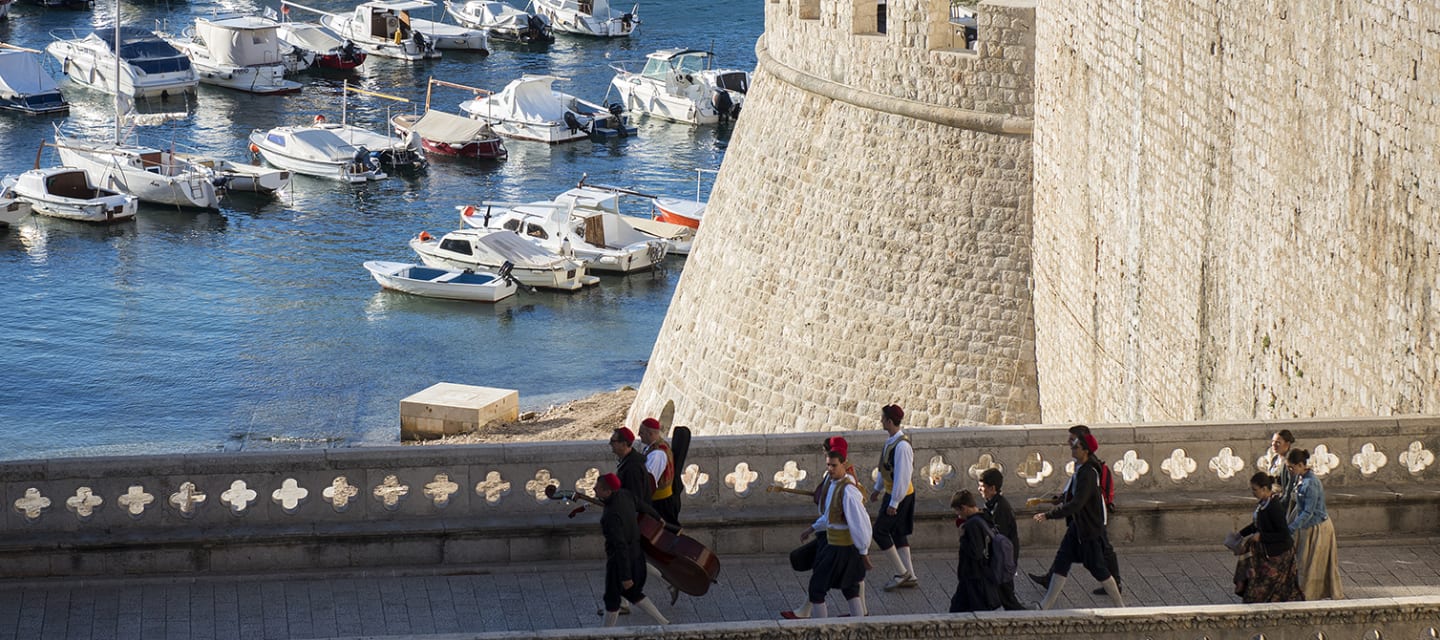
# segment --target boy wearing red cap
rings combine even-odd
[[[634,448],[635,435],[628,427],[621,427],[614,430],[609,441],[609,446],[617,458],[616,474],[620,479],[621,487],[632,493],[639,501],[649,504],[650,500],[649,479],[644,455]]]
[[[1079,561],[1101,585],[1116,607],[1124,606],[1120,591],[1106,563],[1104,549],[1108,516],[1100,481],[1101,471],[1092,454],[1099,446],[1094,436],[1087,432],[1080,435],[1071,437],[1069,443],[1075,463],[1075,471],[1061,496],[1062,503],[1049,511],[1036,514],[1034,520],[1040,522],[1060,518],[1066,518],[1067,529],[1051,566],[1048,589],[1038,608],[1046,610],[1054,607],[1068,577],[1069,568]]]
[[[675,489],[675,478],[674,457],[669,445],[663,438],[659,421],[653,418],[645,418],[640,425],[639,438],[645,445],[646,468],[651,477],[654,489],[651,495],[651,504],[660,515],[662,520],[677,528],[681,527],[678,517],[680,510],[680,495]]]
[[[900,426],[904,413],[899,405],[891,404],[883,407],[881,425],[889,436],[881,452],[877,478],[870,499],[874,500],[884,495],[874,526],[874,540],[879,549],[887,554],[899,571],[882,588],[887,591],[918,586],[918,579],[914,569],[908,537],[913,531],[915,497],[913,484],[914,452],[909,439]]]
[[[825,542],[820,543],[808,589],[808,616],[792,611],[782,612],[781,616],[790,619],[805,617],[825,618],[828,614],[825,598],[830,589],[840,589],[847,602],[850,615],[857,617],[865,615],[864,606],[860,597],[865,574],[871,567],[868,551],[872,533],[868,514],[865,509],[862,490],[846,475],[847,460],[838,452],[833,450],[827,454],[827,471],[830,483],[820,517],[803,531],[800,539],[803,543],[810,535],[822,532],[826,534]]]
[[[837,453],[844,462],[845,474],[856,487],[862,486],[853,464],[848,462],[848,442],[842,436],[831,436],[822,441],[822,449],[828,461],[830,453]],[[825,500],[829,493],[833,481],[827,469],[813,492],[813,498],[819,510],[819,516],[824,516],[828,506]],[[788,611],[782,612],[782,617],[789,619],[802,619],[811,617],[813,606],[807,597],[806,601],[798,608]],[[862,578],[858,585],[861,615],[868,616],[868,609],[865,599],[865,586]],[[815,540],[807,546],[815,546],[824,542],[827,534],[823,531],[816,531]],[[792,564],[796,561],[792,559]]]
[[[605,609],[604,626],[613,626],[617,623],[622,597],[663,625],[670,623],[643,593],[647,575],[646,562],[640,541],[640,534],[637,522],[639,511],[654,515],[654,510],[638,502],[634,495],[621,487],[620,478],[614,474],[604,474],[595,485],[596,496],[604,506],[601,523],[606,555],[605,591],[603,597]]]

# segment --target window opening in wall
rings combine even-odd
[[[955,35],[960,45],[967,49],[974,50],[977,37],[977,27],[976,12],[974,8],[962,3],[958,0],[951,0],[950,13],[950,21],[955,27]]]
[[[886,23],[887,15],[887,4],[886,0],[878,0],[876,8],[876,32],[883,34],[887,32],[887,27]]]
[[[886,4],[888,0],[852,0],[852,33],[863,35],[873,35],[884,34],[886,30]]]
[[[819,9],[819,0],[798,0],[798,17],[801,19],[818,19],[820,14]]]

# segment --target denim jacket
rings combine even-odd
[[[1301,530],[1315,526],[1325,521],[1328,517],[1326,509],[1324,491],[1320,481],[1314,476],[1313,472],[1307,471],[1298,480],[1296,490],[1294,515],[1289,524],[1289,530],[1293,534]]]

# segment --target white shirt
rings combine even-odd
[[[664,473],[668,461],[665,452],[659,449],[652,449],[647,444],[646,464],[646,468],[652,477],[657,487],[659,486],[661,477]]]
[[[862,495],[859,488],[853,484],[832,481],[824,499],[825,508],[818,519],[812,524],[812,531],[821,532],[829,529],[848,530],[854,544],[861,556],[867,555],[872,536],[872,528],[868,513],[864,507]],[[833,493],[837,487],[844,487],[846,493],[842,499],[842,508],[845,514],[846,524],[831,525],[828,520],[828,507],[833,499]]]
[[[903,430],[897,430],[895,434],[889,437],[885,444],[886,449],[893,443],[899,443],[894,445],[893,489],[889,506],[898,509],[901,502],[905,498],[913,476],[914,456],[913,449],[909,442],[900,440],[904,435]],[[874,490],[878,492],[884,492],[884,483],[883,478],[877,475]]]

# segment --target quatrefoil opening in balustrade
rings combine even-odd
[[[601,474],[598,468],[589,468],[575,483],[575,490],[579,493],[594,496],[595,494],[594,489]]]
[[[1054,472],[1053,465],[1044,459],[1040,451],[1031,451],[1017,467],[1016,473],[1026,481],[1028,486],[1037,486]]]
[[[484,482],[476,484],[475,493],[484,496],[486,504],[493,506],[498,505],[504,496],[511,491],[511,483],[503,480],[500,471],[489,471]]]
[[[797,462],[793,460],[787,460],[782,469],[774,474],[773,479],[773,484],[790,489],[795,489],[807,476],[807,471],[799,468]]]
[[[724,480],[726,485],[732,488],[736,494],[742,497],[748,495],[751,485],[757,480],[759,476],[758,472],[751,470],[747,462],[740,462],[736,466],[733,472],[726,475]]]
[[[386,475],[383,481],[372,489],[372,495],[386,510],[393,511],[398,510],[403,498],[409,494],[409,485],[401,484],[397,475]]]
[[[937,489],[941,488],[945,481],[955,475],[955,471],[953,466],[945,463],[941,455],[936,455],[931,458],[922,471],[924,477],[928,480],[929,484],[933,489]]]
[[[181,484],[177,491],[170,496],[169,502],[182,517],[188,518],[192,517],[197,513],[198,509],[208,498],[207,494],[200,492],[194,483],[188,481]]]
[[[1169,476],[1172,481],[1179,482],[1195,472],[1198,467],[1197,461],[1187,456],[1185,450],[1181,448],[1173,449],[1169,457],[1161,462],[1161,470]]]
[[[1352,464],[1361,472],[1362,476],[1368,478],[1373,476],[1388,463],[1388,458],[1383,452],[1379,451],[1373,443],[1365,443],[1357,453],[1352,456]]]
[[[281,507],[282,511],[288,514],[295,514],[301,505],[308,496],[309,490],[299,486],[298,480],[292,478],[286,478],[279,489],[272,491],[271,497],[273,502]]]
[[[1229,480],[1244,470],[1245,466],[1244,459],[1234,454],[1231,447],[1224,447],[1219,450],[1218,454],[1209,461],[1208,466],[1209,470],[1215,473],[1222,480]]]
[[[430,498],[436,508],[442,509],[448,506],[451,497],[460,490],[460,486],[451,480],[447,473],[437,473],[432,481],[426,484],[423,491],[424,495]]]
[[[51,500],[43,495],[38,488],[27,488],[24,496],[16,500],[14,504],[15,509],[26,517],[27,522],[32,522],[40,518],[43,512],[51,506]]]
[[[560,480],[552,478],[550,471],[547,469],[539,469],[533,478],[526,483],[526,492],[534,496],[537,502],[543,502],[548,499],[545,493],[546,486],[554,486],[558,488],[561,486]]]
[[[322,496],[326,501],[331,503],[333,509],[338,513],[343,513],[349,509],[354,499],[360,492],[359,488],[349,483],[346,476],[337,476],[332,481],[322,492]]]
[[[93,515],[95,510],[101,507],[104,501],[101,497],[93,494],[93,490],[87,486],[82,486],[77,488],[75,495],[66,499],[66,508],[74,513],[81,522],[89,520]]]
[[[685,495],[695,495],[699,492],[701,487],[710,481],[710,475],[700,471],[698,464],[688,464],[681,475],[685,490]]]
[[[147,507],[155,501],[155,496],[145,491],[142,485],[133,485],[128,487],[127,493],[117,498],[117,503],[126,510],[130,517],[137,519],[143,515]]]
[[[1417,440],[1410,443],[1406,450],[1399,455],[1399,460],[1413,476],[1419,476],[1436,460],[1433,453],[1427,450],[1422,442]]]
[[[1150,466],[1146,461],[1140,458],[1138,453],[1132,449],[1125,452],[1121,459],[1112,464],[1112,471],[1120,476],[1126,484],[1131,484],[1149,472]]]
[[[1324,444],[1319,444],[1312,450],[1309,465],[1312,472],[1318,477],[1322,477],[1327,475],[1340,466],[1341,460],[1339,456],[1329,450],[1328,446]]]
[[[971,479],[978,482],[983,474],[990,469],[995,469],[999,470],[1003,473],[1004,469],[1003,465],[999,463],[991,453],[981,453],[976,462],[967,469],[967,473]]]
[[[247,483],[243,480],[234,480],[229,489],[221,493],[221,502],[229,506],[233,514],[241,514],[258,496],[257,492],[247,487]]]

